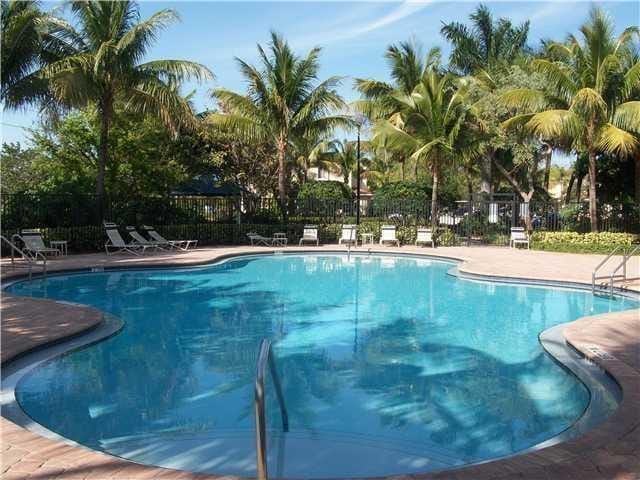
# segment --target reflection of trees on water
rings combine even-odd
[[[80,441],[157,432],[193,432],[232,428],[253,428],[252,402],[257,350],[261,338],[275,339],[276,365],[284,387],[292,430],[322,430],[334,412],[374,419],[375,431],[419,444],[433,443],[472,458],[496,452],[502,454],[533,444],[568,423],[586,394],[570,376],[560,373],[531,338],[531,331],[540,331],[557,322],[553,314],[569,315],[584,308],[584,295],[564,296],[550,290],[457,281],[443,275],[443,267],[420,270],[420,276],[410,280],[412,260],[383,266],[390,259],[353,257],[350,261],[293,259],[269,266],[248,260],[229,262],[211,270],[187,272],[127,272],[99,276],[99,281],[84,282],[81,276],[47,290],[62,299],[91,304],[127,320],[124,333],[53,363],[23,392],[28,412],[60,433]],[[268,424],[277,429],[280,414],[272,387],[267,387]],[[306,341],[293,348],[287,342],[294,334]],[[319,321],[325,336],[303,335],[318,328]],[[252,267],[249,275],[239,269]]]

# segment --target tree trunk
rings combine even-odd
[[[565,203],[570,203],[571,199],[571,194],[576,177],[575,171],[573,171],[570,177],[566,192],[565,193]]]
[[[432,185],[431,208],[431,220],[432,228],[436,228],[438,224],[438,216],[437,207],[439,174],[437,161],[434,161],[432,169]]]
[[[404,181],[405,179],[405,161],[403,160],[399,163],[401,163],[401,180]]]
[[[544,152],[545,158],[544,182],[545,190],[549,191],[550,174],[552,155],[552,149],[549,144],[545,144],[546,146],[546,151]]]
[[[98,151],[98,156],[96,182],[96,202],[98,221],[100,222],[104,221],[105,201],[106,192],[105,185],[105,178],[106,166],[108,162],[109,152],[109,134],[111,119],[113,112],[113,103],[110,95],[105,95],[100,102],[99,108],[100,122],[101,120],[100,131],[100,137]]]
[[[583,183],[584,175],[581,175],[577,177],[576,190],[576,200],[578,203],[581,202],[582,183]]]
[[[589,163],[588,167],[589,173],[589,212],[592,232],[598,232],[597,204],[596,177],[596,152],[592,150],[589,153]]]
[[[286,222],[287,214],[287,200],[286,177],[286,141],[282,135],[278,142],[277,148],[278,166],[278,190],[279,204],[284,222]]]
[[[414,181],[417,182],[418,180],[418,173],[419,163],[417,159],[416,159],[414,167]]]
[[[640,152],[635,154],[635,174],[634,183],[635,197],[636,205],[640,205]]]
[[[493,149],[490,149],[485,156],[481,159],[480,164],[480,192],[483,197],[490,197],[492,193],[492,165],[494,158],[495,153]]]

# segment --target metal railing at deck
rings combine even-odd
[[[289,428],[288,421],[288,417],[280,382],[273,359],[271,348],[271,341],[267,339],[263,339],[260,344],[256,370],[254,405],[255,409],[256,435],[256,444],[257,478],[260,480],[268,480],[267,459],[266,423],[264,391],[265,393],[264,380],[268,363],[281,412],[283,431],[287,432]]]
[[[631,257],[640,251],[640,245],[631,249],[627,254],[622,246],[616,246],[596,267],[592,273],[592,293],[596,294],[596,281],[606,279],[608,284],[609,297],[613,297],[614,283],[615,279],[622,279],[623,281],[627,279],[627,262]],[[599,276],[597,274],[600,269],[621,249],[622,257],[621,261],[616,266],[611,273]],[[622,269],[622,273],[619,274],[620,269]]]

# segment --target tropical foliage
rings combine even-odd
[[[522,112],[506,122],[506,126],[512,127],[523,126],[539,137],[546,140],[567,143],[573,151],[586,154],[588,159],[590,219],[593,231],[598,231],[597,208],[597,159],[604,154],[612,154],[623,158],[638,153],[640,145],[637,136],[640,132],[640,102],[637,95],[640,81],[640,62],[633,47],[633,41],[638,38],[639,30],[636,26],[625,29],[618,37],[614,36],[612,22],[602,10],[593,9],[589,21],[581,27],[581,38],[570,36],[566,43],[549,43],[547,49],[551,58],[534,59],[529,68],[545,78],[544,89],[515,89],[503,94],[503,102]]]
[[[110,196],[165,195],[192,176],[205,175],[242,186],[243,190],[278,200],[267,215],[286,221],[297,199],[352,195],[349,187],[313,181],[314,169],[328,170],[334,179],[354,186],[360,162],[360,179],[378,200],[400,191],[409,200],[416,191],[436,226],[439,206],[475,197],[495,198],[496,194],[515,194],[523,203],[561,196],[567,203],[584,200],[588,184],[589,212],[578,206],[583,224],[588,219],[594,232],[599,230],[598,217],[606,221],[606,202],[640,201],[640,33],[638,27],[616,28],[603,9],[595,8],[576,34],[532,44],[528,21],[518,25],[508,18],[497,18],[486,5],[479,5],[466,20],[443,24],[440,39],[450,45],[450,56],[443,60],[439,46],[421,45],[420,40],[394,41],[381,52],[388,65],[386,78],[356,78],[353,87],[357,98],[348,106],[339,92],[341,77],[320,75],[320,47],[299,54],[282,36],[272,32],[268,45],[257,45],[257,63],[235,59],[247,90],[213,89],[214,106],[206,112],[195,113],[191,97],[181,91],[186,81],[206,82],[214,78],[210,68],[192,61],[149,59],[149,52],[166,27],[178,22],[177,12],[163,9],[142,20],[135,1],[68,1],[64,16],[35,1],[2,0],[1,98],[4,109],[41,108],[44,120],[29,133],[29,145],[7,144],[2,147],[3,192],[95,193],[99,200]],[[550,160],[555,152],[572,158],[570,166],[561,171]]]
[[[335,128],[349,126],[349,119],[338,113],[346,107],[343,100],[334,89],[339,85],[340,77],[332,77],[318,82],[320,48],[314,48],[304,57],[297,56],[282,37],[273,32],[267,51],[258,44],[261,66],[257,67],[240,59],[236,59],[242,74],[249,86],[245,95],[222,88],[216,89],[213,94],[220,104],[221,111],[208,116],[208,122],[219,131],[232,133],[245,141],[270,143],[276,151],[278,179],[278,197],[281,210],[285,213],[289,198],[290,175],[292,163],[290,153],[296,139],[322,138],[329,135]]]

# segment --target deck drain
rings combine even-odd
[[[104,267],[102,266],[94,266],[89,270],[93,273],[100,272],[104,272]]]
[[[596,345],[587,345],[585,349],[598,358],[604,360],[615,360],[616,358],[612,355],[604,350],[600,347]]]

